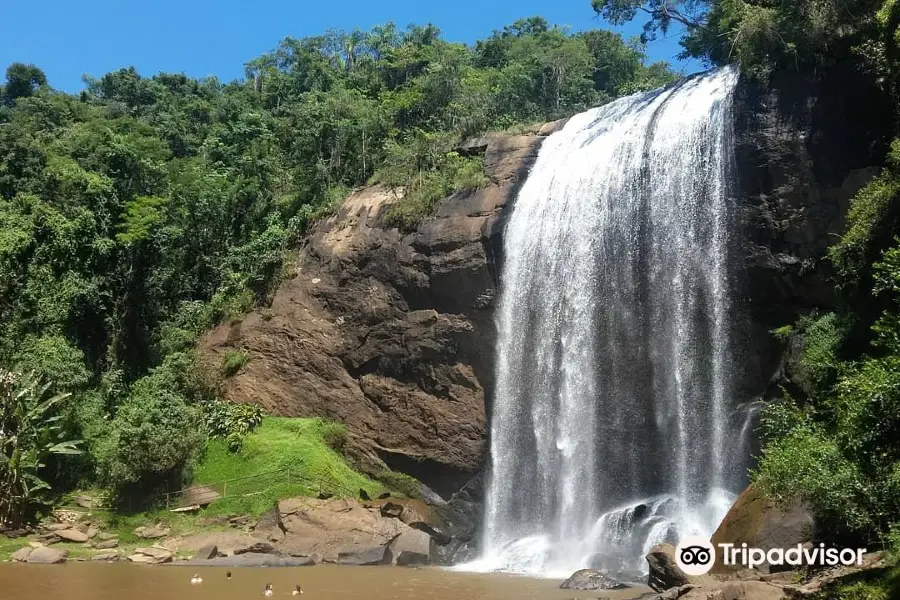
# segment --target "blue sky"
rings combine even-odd
[[[329,28],[365,28],[392,20],[399,25],[431,22],[440,27],[446,40],[470,43],[519,18],[540,14],[555,24],[567,25],[579,30],[606,26],[594,16],[589,0],[455,0],[439,2],[424,0],[324,0],[261,0],[240,2],[236,0],[47,0],[19,0],[6,3],[2,11],[4,25],[0,34],[0,69],[15,61],[34,63],[44,70],[52,87],[72,92],[82,89],[81,74],[97,76],[122,67],[135,66],[141,74],[149,76],[159,72],[182,72],[195,77],[214,75],[226,81],[242,76],[244,63],[273,48],[286,36],[302,37],[321,33]],[[676,35],[652,43],[647,50],[653,60],[672,59],[679,51]],[[672,63],[677,69],[692,72],[700,69],[698,63]],[[635,23],[620,29],[626,36],[639,33],[641,24]]]

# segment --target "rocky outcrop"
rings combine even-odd
[[[744,542],[749,547],[767,551],[774,548],[791,548],[812,540],[814,532],[814,520],[808,506],[799,501],[781,507],[767,497],[755,486],[750,486],[744,491],[731,508],[711,538],[712,544],[718,548],[719,544],[730,543],[740,547]],[[725,573],[728,569],[721,560],[717,560],[712,573]],[[768,564],[759,566],[764,570],[769,569]]]
[[[736,334],[734,347],[745,349],[739,357],[745,377],[742,383],[745,398],[763,394],[767,382],[778,377],[782,349],[768,331],[793,322],[797,316],[816,308],[830,308],[835,301],[827,250],[843,231],[851,198],[877,173],[891,140],[893,112],[888,98],[878,89],[873,78],[844,65],[823,73],[813,81],[793,72],[778,73],[764,89],[745,80],[738,88],[735,106],[736,185],[734,191],[739,212],[740,236],[732,258],[740,266],[738,298],[744,322]]]
[[[537,152],[542,136],[527,135],[480,137],[461,151],[483,154],[489,185],[480,190],[451,196],[412,233],[387,226],[384,217],[398,198],[393,191],[377,185],[352,193],[336,214],[318,226],[299,252],[293,277],[278,288],[270,307],[251,314],[239,322],[218,326],[200,344],[211,364],[218,366],[227,349],[242,348],[250,357],[246,365],[225,383],[224,394],[233,401],[259,403],[269,414],[288,416],[320,416],[345,422],[350,436],[345,451],[373,475],[386,467],[415,476],[446,499],[482,468],[485,456],[485,398],[492,388],[494,333],[491,309],[498,291],[500,233],[505,209]]]
[[[662,592],[671,588],[692,585],[708,585],[715,582],[709,575],[695,576],[686,574],[677,564],[675,556],[676,548],[672,544],[664,543],[652,547],[646,556],[649,568],[648,581],[648,586],[657,591]]]

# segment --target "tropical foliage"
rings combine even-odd
[[[60,412],[69,398],[68,394],[49,395],[49,384],[43,384],[34,374],[26,376],[0,369],[0,523],[17,525],[31,517],[47,498],[44,493],[51,487],[48,481],[48,464],[54,456],[79,454],[80,441],[67,439]]]
[[[202,453],[207,435],[222,436],[234,450],[259,422],[259,414],[224,408],[215,402],[221,379],[239,371],[250,357],[233,352],[218,366],[198,361],[195,348],[200,333],[218,322],[233,320],[271,299],[291,250],[314,221],[327,213],[354,188],[375,180],[406,194],[389,218],[400,227],[413,228],[443,196],[484,185],[482,160],[455,152],[463,136],[566,116],[626,93],[665,84],[675,77],[664,63],[647,65],[641,44],[606,31],[571,32],[536,17],[513,23],[471,46],[446,42],[432,24],[401,29],[390,23],[365,31],[330,31],[307,39],[285,38],[275,50],[246,63],[245,78],[229,83],[165,73],[146,78],[130,67],[85,80],[85,90],[76,96],[53,90],[39,66],[17,63],[9,65],[0,93],[0,365],[51,378],[57,391],[72,394],[60,416],[66,431],[84,441],[85,454],[55,476],[61,485],[104,485],[120,496],[145,495],[161,487],[180,485]]]

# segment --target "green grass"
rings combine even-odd
[[[102,509],[91,509],[91,520],[100,523],[102,531],[118,536],[120,554],[127,554],[139,547],[153,545],[154,541],[138,539],[133,533],[135,528],[161,523],[174,536],[229,529],[227,524],[210,524],[210,517],[238,515],[259,516],[281,499],[298,496],[314,496],[324,491],[339,497],[357,497],[360,489],[364,489],[374,498],[385,486],[356,472],[334,448],[340,448],[347,441],[344,425],[320,419],[265,417],[259,427],[245,437],[240,453],[230,452],[226,440],[214,439],[209,441],[204,458],[195,470],[193,485],[212,485],[221,492],[221,482],[227,481],[226,497],[213,503],[206,509],[195,514],[173,513],[163,508],[134,514],[124,514]],[[4,560],[35,537],[10,540],[0,536],[0,560]],[[95,551],[77,544],[57,544],[70,550],[70,557],[91,557]],[[94,489],[88,495],[99,495]]]
[[[211,485],[227,481],[226,497],[211,504],[205,514],[238,514],[259,515],[273,506],[276,501],[293,496],[315,495],[325,492],[342,497],[356,497],[361,488],[374,495],[383,489],[382,485],[354,471],[338,453],[328,445],[342,438],[337,430],[342,426],[320,419],[266,417],[255,431],[244,438],[243,447],[240,453],[231,453],[223,440],[210,440],[204,458],[195,471],[194,485]],[[216,484],[216,488],[221,494],[222,486]]]

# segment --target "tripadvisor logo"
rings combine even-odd
[[[810,547],[799,544],[788,549],[776,548],[765,550],[750,547],[745,543],[739,546],[729,543],[717,544],[722,564],[728,566],[740,565],[751,569],[764,564],[775,566],[814,566],[861,565],[866,549],[836,548],[826,548],[824,544]],[[697,576],[708,573],[716,562],[717,550],[708,539],[698,536],[688,536],[681,540],[676,549],[676,563],[686,574]]]

